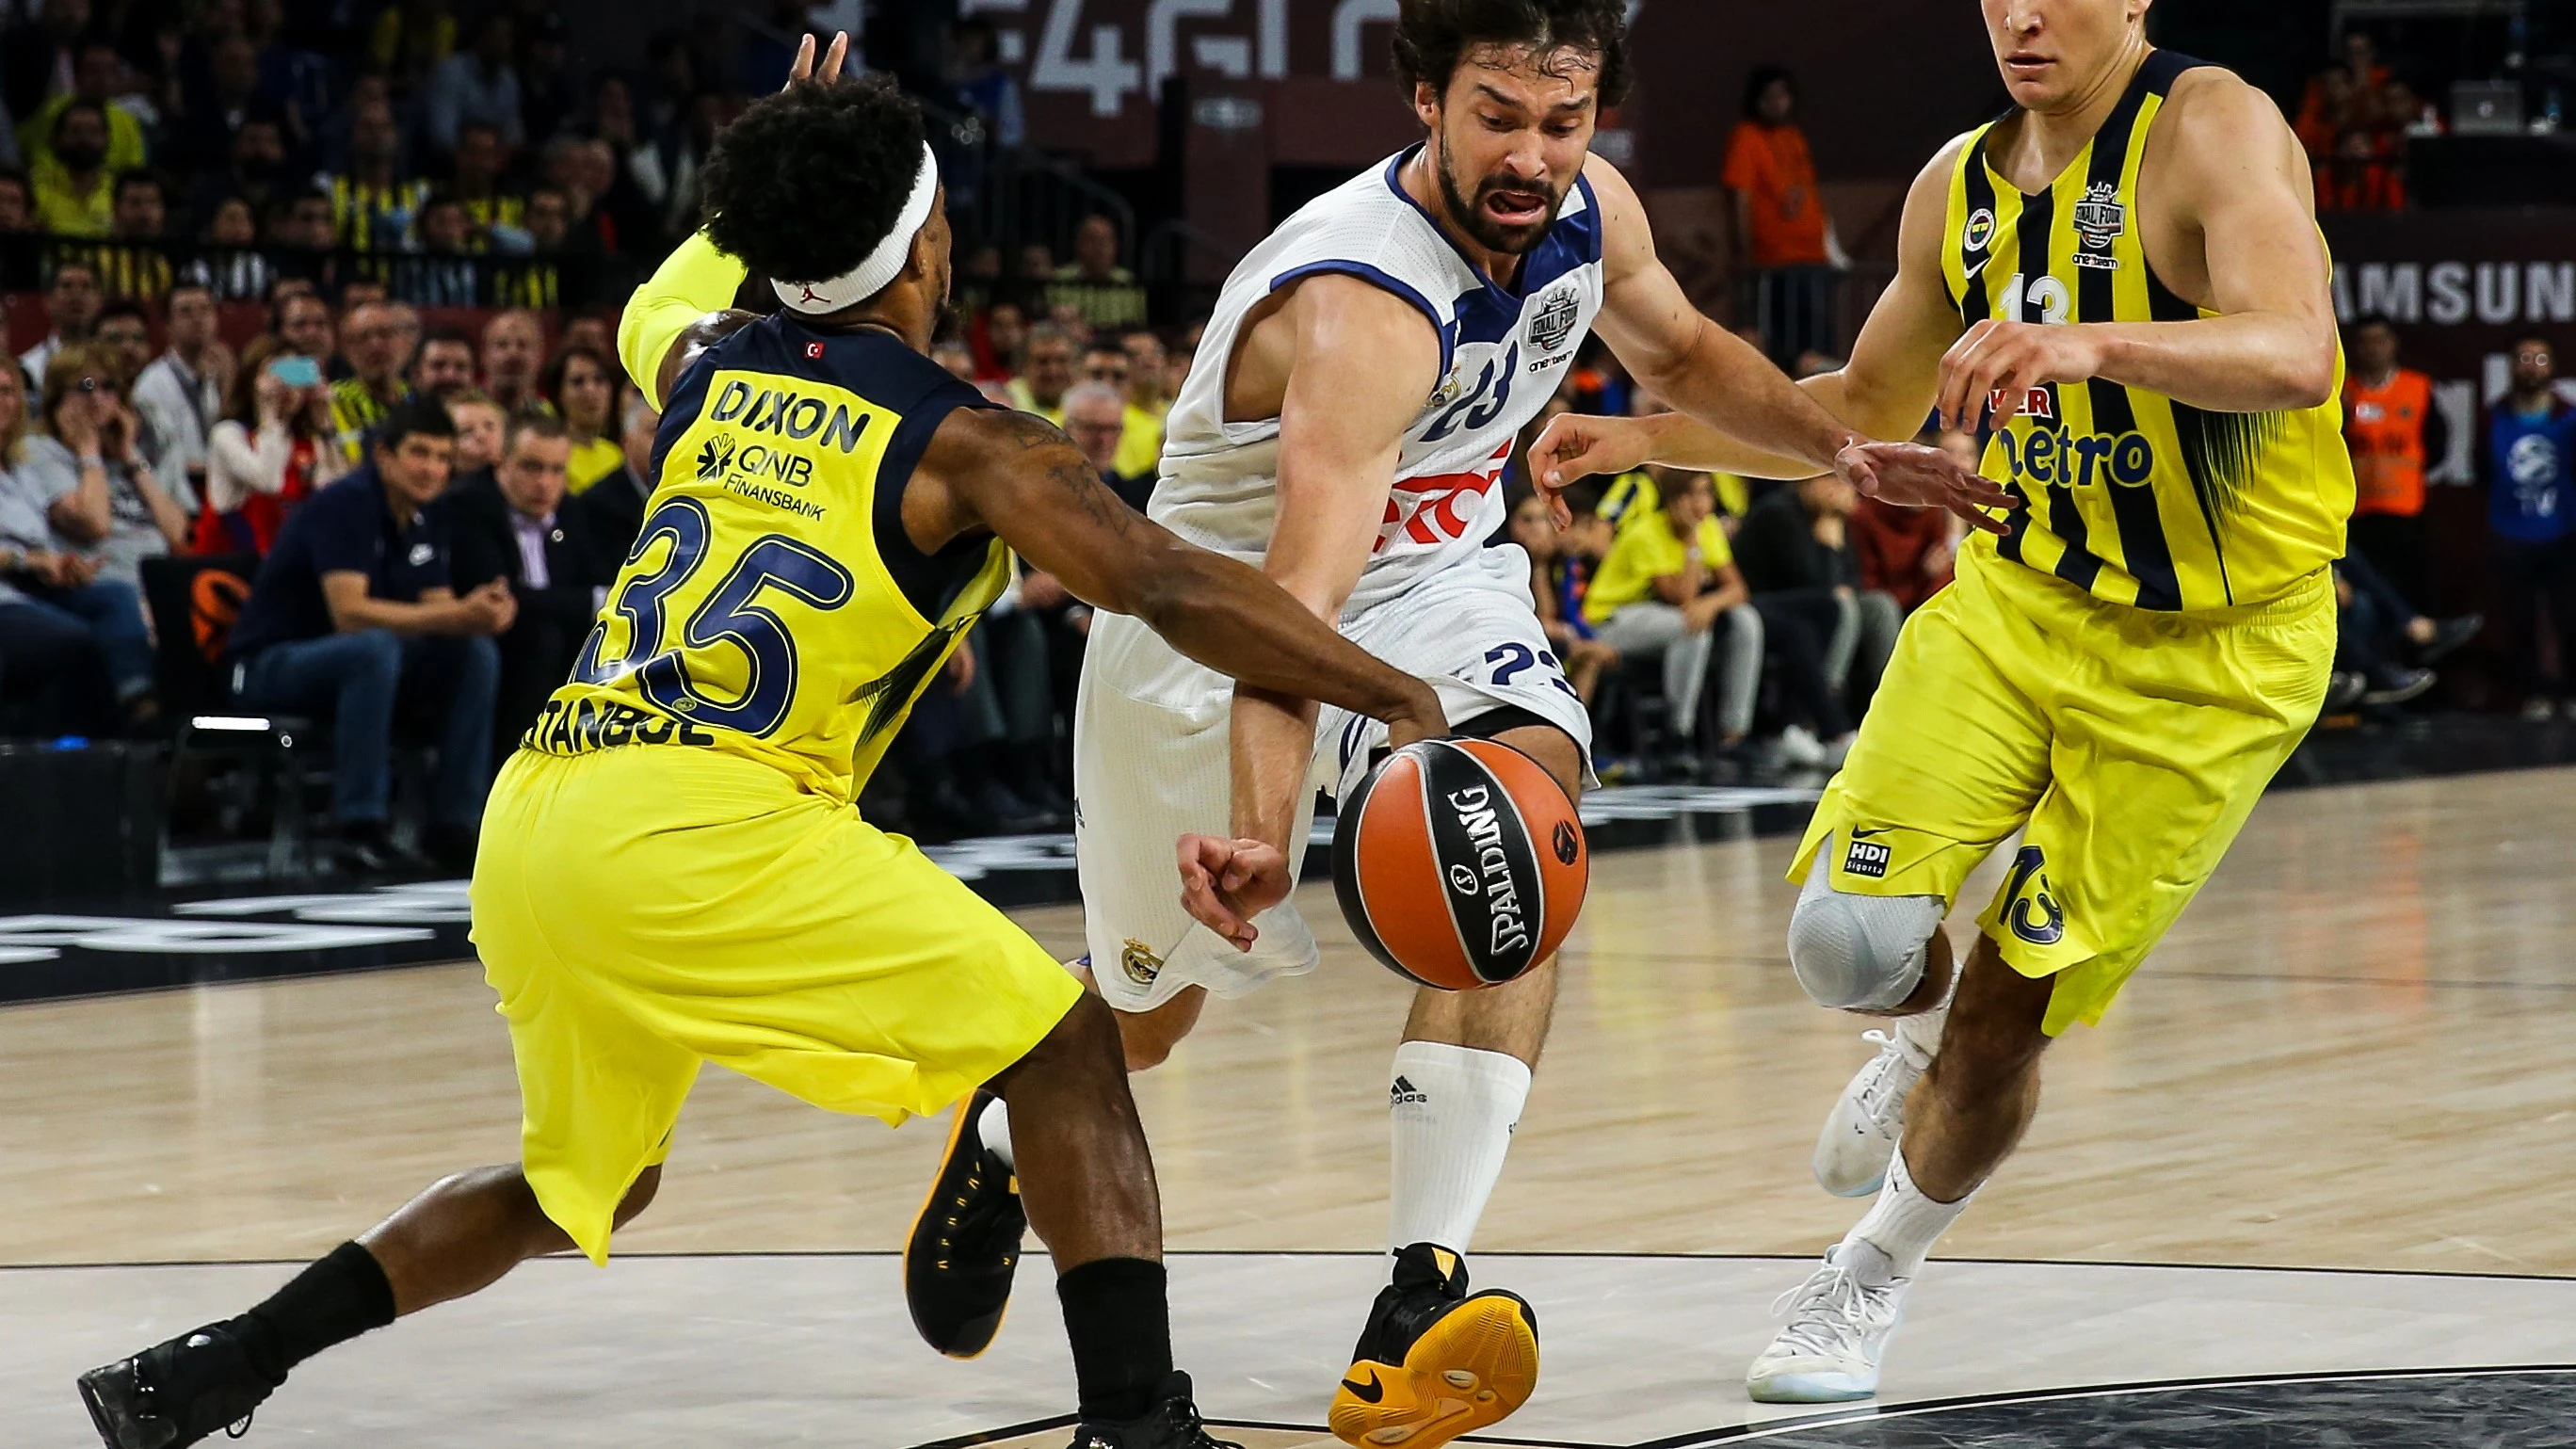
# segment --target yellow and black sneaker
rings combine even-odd
[[[915,1326],[926,1342],[943,1355],[963,1359],[975,1358],[990,1346],[1004,1319],[1027,1221],[1013,1172],[980,1135],[981,1118],[996,1094],[979,1089],[958,1104],[946,1153],[908,1239],[904,1263],[904,1293]]]
[[[1407,1246],[1397,1255],[1391,1284],[1378,1296],[1330,1410],[1329,1426],[1338,1439],[1362,1449],[1430,1449],[1503,1420],[1524,1404],[1535,1386],[1539,1360],[1534,1311],[1524,1299],[1499,1289],[1467,1295],[1468,1273],[1459,1255],[1426,1242]]]

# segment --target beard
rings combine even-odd
[[[66,169],[77,174],[85,174],[98,169],[104,162],[106,155],[105,147],[77,146],[57,147],[57,156]]]
[[[1536,250],[1554,226],[1565,196],[1549,192],[1544,217],[1533,223],[1510,227],[1485,212],[1485,201],[1499,192],[1543,193],[1546,189],[1543,182],[1534,187],[1502,177],[1489,176],[1480,180],[1472,197],[1465,192],[1454,170],[1448,147],[1444,146],[1435,170],[1447,209],[1461,228],[1482,247],[1499,254],[1521,256]]]

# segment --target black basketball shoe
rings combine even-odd
[[[1534,1312],[1524,1299],[1499,1289],[1468,1295],[1468,1276],[1460,1256],[1426,1242],[1405,1247],[1396,1257],[1391,1284],[1377,1298],[1330,1409],[1329,1426],[1338,1439],[1363,1449],[1429,1449],[1502,1420],[1526,1402],[1536,1383],[1539,1356]]]
[[[258,1367],[235,1332],[225,1324],[211,1324],[143,1351],[135,1356],[82,1374],[78,1389],[107,1449],[177,1449],[200,1442],[220,1430],[237,1439],[247,1431],[253,1412],[281,1382]]]
[[[1206,1432],[1194,1403],[1191,1380],[1186,1373],[1176,1371],[1163,1380],[1155,1407],[1136,1419],[1116,1423],[1085,1421],[1077,1425],[1069,1449],[1242,1449],[1241,1445],[1215,1438]]]
[[[980,1120],[995,1094],[979,1089],[959,1104],[945,1156],[908,1238],[904,1266],[905,1298],[918,1332],[939,1353],[961,1359],[975,1358],[990,1346],[1005,1316],[1027,1221],[1014,1174],[980,1136]]]

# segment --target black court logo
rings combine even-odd
[[[1884,879],[1892,863],[1892,849],[1886,844],[1854,838],[1850,841],[1843,864],[1844,874],[1874,879]]]
[[[1580,852],[1580,836],[1571,821],[1559,820],[1552,831],[1552,849],[1561,864],[1569,866],[1575,864]]]
[[[1163,961],[1141,942],[1130,939],[1125,942],[1121,957],[1121,970],[1131,982],[1140,987],[1149,987],[1154,983],[1163,968]]]
[[[1542,352],[1554,352],[1562,348],[1575,332],[1579,321],[1580,307],[1574,292],[1568,288],[1559,288],[1540,304],[1530,323],[1529,339],[1534,348]]]
[[[2016,937],[2034,945],[2052,946],[2064,938],[2065,912],[2054,896],[2053,885],[2044,873],[2044,853],[2039,846],[2025,846],[2019,851],[2005,888],[2007,924]]]

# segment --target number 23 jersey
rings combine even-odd
[[[1191,542],[1255,562],[1266,553],[1275,519],[1280,425],[1278,419],[1227,421],[1224,382],[1245,325],[1276,293],[1316,274],[1339,274],[1377,286],[1417,308],[1441,339],[1441,374],[1403,438],[1393,489],[1369,561],[1345,608],[1346,617],[1402,594],[1431,573],[1473,557],[1504,522],[1500,480],[1517,437],[1556,391],[1592,326],[1604,298],[1603,225],[1590,182],[1578,179],[1549,230],[1522,260],[1510,287],[1495,284],[1403,188],[1400,173],[1422,148],[1417,145],[1307,204],[1242,261],[1226,283],[1171,415],[1150,516]]]
[[[927,556],[911,544],[899,517],[903,491],[936,429],[954,408],[990,406],[978,393],[885,331],[815,329],[783,312],[744,327],[702,354],[677,379],[654,442],[654,489],[641,531],[572,670],[522,744],[555,755],[642,744],[716,749],[766,763],[831,798],[854,799],[922,691],[1010,579],[1010,552],[996,537],[969,535]]]

